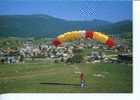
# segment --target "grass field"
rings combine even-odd
[[[0,65],[0,93],[43,93],[41,92],[48,93],[121,93],[131,93],[132,91],[132,65],[124,64],[88,64],[84,63],[69,65],[64,64],[60,63],[61,64],[20,64],[10,65],[6,64],[4,65]],[[79,75],[79,71],[83,71],[85,75],[86,87],[84,88],[80,88],[79,83],[80,80]]]

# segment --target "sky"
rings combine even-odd
[[[115,22],[115,21],[128,20],[132,20],[132,2],[129,0],[0,0],[0,15],[24,15],[41,14],[45,14],[59,18],[67,20],[92,20],[97,19]]]

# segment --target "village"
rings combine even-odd
[[[112,48],[109,48],[106,46],[93,40],[80,39],[75,41],[70,42],[66,42],[61,45],[57,47],[54,46],[49,43],[50,41],[47,43],[34,44],[32,39],[30,39],[23,42],[20,47],[17,47],[13,49],[11,48],[0,48],[0,63],[3,64],[21,64],[30,62],[34,61],[34,63],[36,63],[42,61],[43,61],[50,64],[53,63],[78,63],[82,62],[89,63],[96,63],[100,62],[107,63],[132,63],[132,52],[128,47],[127,45],[120,45],[123,44],[119,41],[121,40],[115,40],[117,41],[117,45]],[[79,52],[74,52],[77,51]]]

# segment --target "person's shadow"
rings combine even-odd
[[[46,85],[44,84],[49,85],[67,85],[76,86],[80,86],[80,84],[75,84],[63,83],[55,83],[47,82],[43,82],[39,84],[43,84]]]

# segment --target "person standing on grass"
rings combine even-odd
[[[82,71],[80,74],[80,87],[83,88],[84,88],[85,84],[84,79],[84,75]]]

